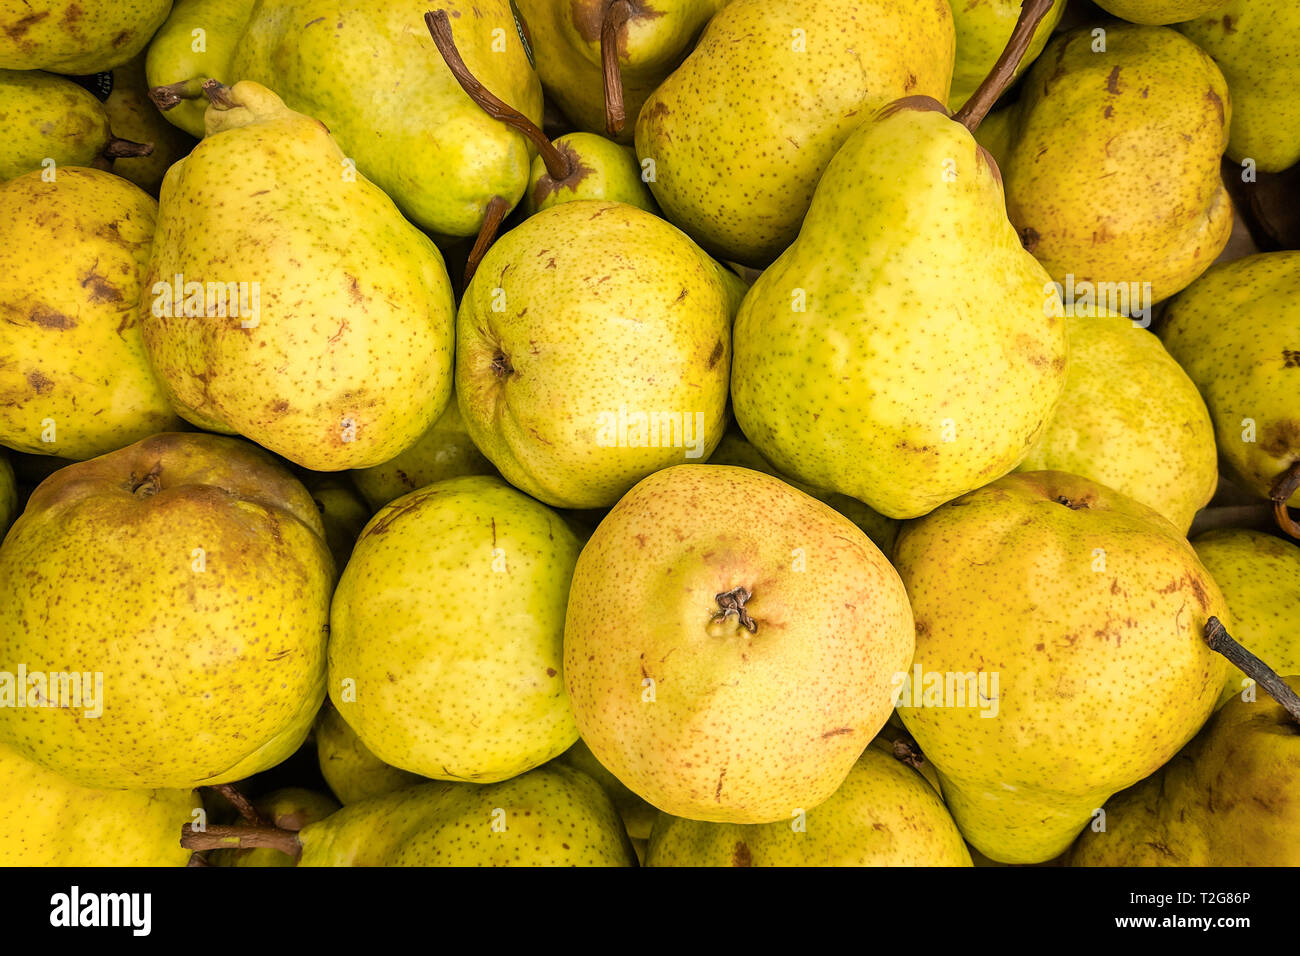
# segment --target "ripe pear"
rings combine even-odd
[[[565,627],[565,678],[579,731],[597,759],[631,790],[666,813],[691,819],[735,823],[769,823],[816,806],[831,796],[892,710],[892,676],[906,668],[913,648],[911,611],[897,574],[866,535],[832,508],[768,475],[745,468],[707,465],[670,467],[643,480],[610,511],[583,550],[575,569]]]
[[[288,109],[274,93],[253,82],[213,90],[206,137],[192,153],[169,170],[163,182],[157,230],[146,285],[152,296],[141,309],[144,344],[179,414],[203,429],[241,434],[304,467],[320,471],[364,467],[386,462],[415,442],[443,410],[450,395],[454,302],[444,263],[434,244],[406,221],[379,188],[352,172],[322,123]],[[231,169],[239,169],[240,189],[230,189]]]
[[[515,776],[558,756],[578,738],[564,686],[562,648],[566,599],[581,543],[557,514],[494,477],[468,476],[436,483],[386,505],[366,527],[341,578],[332,604],[329,652],[330,696],[344,719],[380,761],[435,779],[492,782]]]
[[[167,121],[149,98],[143,54],[112,70],[113,89],[102,105],[115,135],[134,142],[151,144],[153,150],[147,155],[114,158],[112,169],[114,173],[133,182],[152,194],[156,194],[167,170],[179,159],[188,153],[194,145],[193,137]]]
[[[706,460],[724,432],[731,345],[732,283],[722,277],[723,270],[677,229],[648,212],[622,203],[586,200],[563,203],[536,214],[501,238],[483,259],[461,302],[457,322],[456,391],[468,431],[475,444],[512,484],[549,505],[571,509],[608,508],[644,476],[677,463]]]
[[[110,3],[86,3],[82,0],[4,0],[0,5],[0,69],[45,70],[72,75],[83,75],[108,70],[126,62],[140,52],[166,18],[173,0],[114,0]]]
[[[1229,608],[1235,638],[1280,674],[1300,674],[1300,632],[1297,628],[1297,610],[1300,606],[1300,547],[1275,536],[1244,529],[1219,529],[1197,536],[1192,542],[1198,556],[1221,590]],[[1241,695],[1253,682],[1233,665],[1219,702]]]
[[[1023,248],[1005,213],[998,174],[963,124],[951,120],[938,103],[911,98],[879,112],[850,137],[823,175],[797,241],[754,284],[736,319],[732,398],[739,427],[776,469],[810,485],[851,496],[890,518],[913,518],[1011,471],[1035,444],[1049,420],[1066,380],[1067,340],[1059,302],[1046,272]],[[979,255],[954,254],[954,236]]]
[[[567,134],[554,140],[553,144],[569,163],[571,171],[568,177],[558,181],[550,175],[541,156],[534,159],[528,189],[525,198],[525,210],[528,215],[560,203],[581,199],[605,200],[627,203],[652,213],[659,211],[653,197],[642,177],[642,170],[632,149],[595,134],[578,132]]]
[[[1295,469],[1300,461],[1300,357],[1300,305],[1294,293],[1300,281],[1300,250],[1259,254],[1216,266],[1169,304],[1159,333],[1170,354],[1179,362],[1203,395],[1213,420],[1220,454],[1249,490],[1267,499],[1284,474]],[[1299,489],[1287,498],[1291,507],[1300,507]]]
[[[939,796],[919,773],[900,762],[883,746],[872,741],[834,794],[815,809],[782,821],[756,825],[698,822],[661,814],[650,837],[646,866],[972,866],[971,858],[962,837]]]
[[[107,172],[60,166],[49,181],[37,171],[0,184],[0,222],[5,222],[6,240],[0,248],[0,444],[34,454],[85,460],[180,425],[147,359],[137,320],[155,222],[157,203],[136,186]]]
[[[333,568],[317,509],[305,489],[263,451],[236,439],[201,434],[163,433],[104,456],[61,469],[37,487],[0,549],[0,668],[27,678],[0,681],[0,736],[29,758],[83,786],[107,788],[187,788],[242,779],[281,762],[301,745],[324,696],[326,630]]]
[[[314,729],[314,734],[321,773],[331,790],[342,804],[351,804],[420,783],[424,778],[386,764],[370,751],[332,705],[327,700],[319,713]]]
[[[955,112],[962,107],[993,67],[1008,42],[1020,12],[1023,0],[986,0],[972,3],[968,0],[950,0],[956,38],[955,57],[951,87],[947,102],[950,110]],[[1065,11],[1067,0],[1057,0],[1035,29],[1029,48],[1013,72],[1013,80],[1023,74],[1043,50]]]
[[[634,842],[647,840],[659,814],[658,810],[633,792],[599,762],[585,742],[580,739],[556,760],[583,772],[599,783],[610,797],[619,813],[629,837]]]
[[[1300,162],[1300,26],[1300,8],[1291,0],[1230,0],[1226,4],[1219,2],[1202,17],[1180,24],[1176,28],[1212,56],[1224,74],[1232,93],[1233,111],[1227,155],[1239,164],[1250,159],[1259,171],[1280,172]]]
[[[911,600],[916,622],[916,653],[898,706],[901,719],[939,775],[946,801],[967,841],[991,859],[1011,863],[1044,862],[1064,851],[1110,795],[1153,773],[1197,732],[1212,711],[1227,674],[1227,665],[1201,638],[1210,616],[1226,620],[1227,607],[1216,585],[1178,529],[1153,510],[1095,482],[1057,471],[1008,475],[903,527],[894,558]]]
[[[1105,808],[1105,829],[1089,828],[1075,844],[1069,860],[1072,866],[1180,866],[1185,867],[1300,866],[1300,726],[1276,701],[1262,693],[1255,701],[1231,700],[1216,714],[1198,737],[1155,774],[1109,801]],[[1292,689],[1300,692],[1300,675],[1283,678]]]
[[[1164,25],[1190,20],[1222,7],[1227,0],[1094,0],[1096,5],[1115,16],[1136,24],[1155,25]]]
[[[1121,24],[1106,28],[1104,51],[1089,27],[1056,37],[1027,74],[1020,100],[1009,109],[1004,137],[1011,147],[1000,153],[995,142],[980,140],[994,152],[1004,179],[1007,211],[1025,246],[1060,284],[1116,283],[1114,302],[1140,300],[1145,308],[1179,291],[1204,271],[1225,246],[1232,228],[1232,205],[1220,179],[1220,161],[1227,144],[1232,106],[1224,76],[1209,56],[1172,29]]]
[[[795,239],[822,172],[849,136],[874,111],[902,96],[927,96],[945,103],[949,92],[955,45],[953,19],[947,0],[733,0],[712,19],[691,56],[646,100],[636,124],[636,149],[644,167],[651,169],[650,188],[666,216],[718,258],[756,267],[768,265]]]
[[[7,180],[41,168],[51,162],[56,166],[91,166],[98,162],[106,162],[103,155],[112,137],[108,118],[100,101],[86,88],[64,77],[36,71],[0,70],[0,122],[6,130],[5,140],[0,148],[0,180]]]
[[[1071,357],[1064,393],[1043,435],[1016,469],[1020,471],[1060,470],[1095,480],[1157,511],[1186,534],[1197,511],[1210,501],[1218,484],[1217,454],[1211,417],[1195,385],[1154,335],[1127,318],[1104,310],[1098,315],[1080,314],[1077,308],[1065,318]]]
[[[253,806],[270,825],[296,833],[308,824],[319,822],[340,809],[339,803],[326,795],[300,787],[288,787],[271,792],[253,801]],[[236,867],[292,867],[297,863],[293,856],[273,847],[252,848],[214,851],[208,858],[210,865]]]
[[[0,776],[6,784],[0,790],[0,867],[62,866],[81,867],[185,866],[191,852],[181,847],[176,838],[178,828],[192,821],[201,804],[193,790],[92,789],[79,786],[23,757],[17,750],[0,743]]]

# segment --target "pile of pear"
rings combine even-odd
[[[332,3],[321,0],[144,0],[98,5],[32,0],[0,10],[0,638],[0,865],[99,866],[642,866],[1300,865],[1300,715],[1284,701],[1300,675],[1300,250],[1254,247],[1224,182],[1280,172],[1300,162],[1300,19],[1286,0],[1097,0],[1104,13],[1062,0],[624,0]],[[1266,666],[1224,657],[1206,640],[1218,621]]]

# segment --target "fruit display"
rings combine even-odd
[[[1300,14],[1284,0],[0,0],[0,867],[215,867],[292,886],[296,867],[938,867],[1066,877],[1058,868],[1300,866],[1300,229]]]

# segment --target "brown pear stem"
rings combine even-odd
[[[107,157],[112,159],[121,158],[148,156],[154,152],[154,143],[140,143],[114,137],[109,140],[103,154]]]
[[[230,88],[213,79],[208,79],[202,83],[202,90],[207,97],[211,105],[223,110],[235,108],[237,104],[230,96]]]
[[[601,36],[601,49],[606,119],[606,131],[613,137],[623,130],[626,120],[626,114],[619,56],[619,35],[629,19],[631,11],[628,0],[615,0],[606,10],[602,23]]]
[[[1030,44],[1038,25],[1053,6],[1053,0],[1024,0],[1018,19],[1008,42],[992,69],[969,99],[953,117],[955,121],[962,124],[970,131],[974,131],[1012,81],[1016,71]]]
[[[219,793],[233,805],[245,821],[254,826],[265,826],[269,823],[257,810],[248,798],[232,784],[220,784],[210,788]]]
[[[509,202],[499,195],[493,197],[486,207],[484,220],[468,258],[463,277],[463,287],[467,288],[483,258],[494,242],[501,224],[509,209]]]
[[[553,145],[542,130],[527,117],[494,95],[476,79],[465,64],[455,45],[449,17],[444,9],[425,13],[426,25],[437,47],[453,76],[468,96],[487,114],[519,131],[536,147],[553,179],[562,180],[570,175],[571,169],[568,161]]]
[[[1300,487],[1300,458],[1277,478],[1272,487],[1270,497],[1273,503],[1274,514],[1278,527],[1292,537],[1300,539],[1300,525],[1291,516],[1286,504]]]
[[[202,79],[195,78],[171,84],[154,87],[149,90],[148,95],[150,99],[160,111],[166,112],[174,108],[183,100],[191,100],[198,99],[203,96]]]
[[[1205,641],[1212,650],[1220,654],[1251,678],[1288,712],[1296,722],[1300,724],[1300,696],[1268,665],[1259,659],[1230,636],[1218,618],[1211,616],[1205,626]]]
[[[302,843],[295,832],[272,826],[209,826],[203,831],[195,831],[189,823],[182,827],[181,846],[195,851],[221,849],[266,848],[275,849],[287,854],[296,860],[302,855]]]
[[[892,745],[893,756],[899,761],[916,770],[921,770],[924,765],[924,759],[921,751],[914,738],[909,735],[904,735],[895,740]]]

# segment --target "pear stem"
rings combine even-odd
[[[171,84],[154,87],[149,90],[148,95],[150,99],[160,111],[166,112],[174,108],[183,100],[192,100],[200,98],[203,94],[201,79],[195,78]]]
[[[181,846],[195,851],[221,849],[264,848],[275,849],[285,853],[297,861],[302,854],[302,843],[295,832],[272,826],[209,826],[203,831],[195,831],[190,823],[182,827]]]
[[[109,141],[103,153],[104,156],[111,159],[148,156],[154,152],[154,143],[140,143],[124,139],[113,137]]]
[[[231,784],[220,784],[210,788],[219,793],[229,801],[237,810],[242,818],[248,823],[254,826],[267,826],[268,822],[261,815],[244,794]]]
[[[230,88],[225,86],[215,79],[208,79],[202,83],[202,90],[207,97],[211,105],[221,110],[228,110],[238,106],[230,96]]]
[[[1217,617],[1211,616],[1208,621],[1205,630],[1205,640],[1210,649],[1222,655],[1252,679],[1288,712],[1296,722],[1300,724],[1300,696],[1271,668],[1231,637]]]
[[[462,59],[455,45],[450,20],[445,10],[438,10],[425,13],[425,23],[437,47],[453,76],[468,96],[489,116],[510,126],[525,136],[536,147],[553,179],[564,180],[571,174],[571,168],[567,158],[556,149],[542,130],[527,117],[495,96],[475,78]]]
[[[497,194],[490,200],[486,208],[484,220],[468,258],[463,277],[463,288],[467,288],[483,258],[495,240],[499,228],[509,208],[509,202]]]
[[[626,114],[619,56],[619,34],[629,19],[631,11],[628,0],[615,0],[606,10],[602,23],[601,36],[601,49],[607,134],[614,136],[621,132],[625,126]]]
[[[1300,539],[1300,525],[1291,516],[1287,506],[1289,500],[1300,487],[1300,458],[1279,476],[1272,487],[1270,497],[1272,501],[1275,519],[1279,528],[1292,537]]]
[[[1031,42],[1038,25],[1053,6],[1054,0],[1024,0],[1017,22],[1007,44],[992,69],[969,99],[953,117],[955,121],[962,124],[970,131],[974,131],[1012,81],[1013,77]]]

